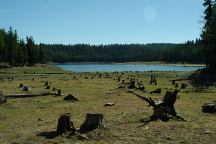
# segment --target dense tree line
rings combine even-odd
[[[73,45],[51,44],[40,44],[40,46],[44,51],[44,56],[43,60],[47,62],[55,62],[59,63],[70,62],[120,62],[143,61],[160,61],[171,62],[194,63],[204,63],[203,52],[203,46],[200,40],[194,41],[189,41],[183,44],[126,44],[122,44],[100,45],[95,45],[79,44]]]
[[[216,55],[216,1],[208,0],[204,0],[204,2],[203,4],[205,8],[204,15],[204,24],[203,31],[201,36],[202,40],[203,45],[204,43],[205,49],[205,62],[207,67],[211,69],[215,72],[216,72],[216,59],[215,61]]]
[[[10,27],[9,31],[7,33],[4,29],[0,29],[0,62],[3,62],[12,66],[18,66],[29,65],[33,65],[42,61],[43,53],[42,49],[34,43],[33,37],[27,37],[26,40],[20,39],[19,38],[16,30],[14,30]]]
[[[161,61],[170,62],[193,63],[204,63],[203,46],[200,40],[198,39],[195,41],[189,41],[185,43],[181,44],[164,44],[166,43],[158,44],[121,44],[101,45],[97,45],[77,44],[73,45],[51,44],[35,44],[32,37],[27,37],[26,40],[19,39],[17,32],[11,28],[10,28],[8,32],[0,28],[0,62],[4,62],[14,66],[33,65],[37,63],[52,62],[60,63],[69,62],[121,62],[144,61]]]

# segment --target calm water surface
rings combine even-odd
[[[112,72],[119,71],[117,72],[126,71],[193,71],[195,70],[204,68],[204,66],[189,66],[166,64],[162,65],[164,64],[99,64],[91,63],[85,64],[87,63],[74,63],[70,64],[57,64],[56,66],[63,69],[68,71],[79,72]]]

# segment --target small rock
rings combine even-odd
[[[105,93],[107,94],[111,94],[111,92],[109,91],[107,92]]]

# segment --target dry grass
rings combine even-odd
[[[80,100],[73,103],[63,101],[63,97],[56,97],[52,96],[18,99],[9,99],[7,103],[0,105],[0,143],[88,143],[212,143],[216,143],[216,115],[210,114],[205,114],[201,112],[201,106],[206,102],[216,100],[215,96],[216,88],[212,86],[207,92],[201,93],[196,93],[192,92],[192,88],[180,91],[180,99],[177,100],[176,107],[176,111],[189,122],[182,122],[174,120],[167,122],[159,122],[161,121],[152,122],[142,127],[138,128],[142,124],[141,119],[148,118],[152,113],[152,109],[147,107],[146,103],[129,93],[123,89],[116,89],[118,84],[117,80],[113,80],[117,75],[113,73],[109,73],[113,78],[97,78],[91,79],[91,75],[96,75],[96,73],[65,73],[61,70],[55,68],[45,67],[25,68],[16,68],[7,70],[7,74],[0,74],[4,81],[0,81],[0,89],[5,93],[23,93],[18,87],[20,83],[32,87],[32,93],[44,91],[51,91],[53,87],[61,89],[64,94],[74,93]],[[43,137],[37,137],[36,134],[40,132],[47,132],[56,130],[57,120],[60,115],[67,112],[71,113],[71,117],[76,127],[79,127],[85,119],[85,114],[89,112],[98,113],[103,113],[105,117],[104,122],[106,129],[96,130],[87,134],[90,139],[82,141],[78,139],[76,135],[71,138],[67,138],[60,136],[53,139],[47,139]],[[148,85],[151,73],[126,73],[121,76],[125,79],[131,76],[143,81],[145,85],[146,89],[152,90],[156,88],[162,88],[162,94],[155,94],[151,95],[140,92],[139,93],[146,96],[150,96],[155,99],[162,99],[166,88],[174,88],[168,80],[175,78],[185,78],[190,73],[177,72],[159,72],[155,73],[159,86]],[[45,81],[51,82],[51,90],[46,90],[43,86]],[[103,107],[106,102],[115,102],[115,107]],[[73,76],[77,76],[78,80],[73,80]],[[13,81],[9,80],[8,77],[14,77]],[[111,94],[106,94],[107,91],[111,91]],[[105,72],[101,77],[105,77]],[[86,75],[89,79],[85,79]],[[36,79],[33,82],[32,78]]]

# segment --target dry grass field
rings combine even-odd
[[[192,86],[189,84],[189,88],[180,91],[179,96],[180,96],[175,105],[176,110],[179,115],[185,118],[188,122],[179,121],[172,119],[167,122],[156,121],[140,127],[143,123],[142,121],[152,115],[152,108],[148,106],[146,102],[127,92],[127,89],[117,89],[118,83],[116,73],[108,73],[110,78],[106,78],[107,73],[102,73],[102,78],[99,78],[97,73],[70,73],[53,67],[45,66],[39,66],[35,67],[30,67],[7,69],[5,74],[5,70],[0,70],[0,89],[4,94],[27,93],[18,88],[21,82],[32,89],[29,93],[48,92],[52,92],[53,88],[57,88],[61,89],[63,94],[67,95],[70,93],[75,95],[80,100],[76,102],[69,102],[63,101],[63,96],[45,96],[30,98],[7,99],[7,103],[0,105],[0,143],[26,144],[35,143],[51,143],[55,144],[62,143],[115,143],[146,143],[189,143],[187,144],[195,143],[199,144],[201,143],[212,144],[216,143],[216,115],[212,114],[202,113],[202,106],[204,103],[216,100],[216,86],[211,86],[207,91],[199,93],[192,91]],[[59,116],[63,113],[70,113],[73,122],[76,128],[79,128],[85,118],[86,113],[101,113],[105,116],[103,121],[105,128],[95,130],[86,134],[86,139],[81,141],[79,133],[67,139],[64,135],[56,137],[52,139],[48,139],[44,137],[36,136],[37,133],[44,132],[55,131]],[[135,90],[141,95],[151,97],[155,100],[161,100],[167,89],[176,89],[169,80],[181,78],[185,78],[191,73],[181,72],[144,72],[140,73],[132,72],[126,72],[121,74],[123,79],[128,80],[128,78],[134,77],[143,82],[147,90],[153,90],[157,88],[162,88],[162,94],[150,94]],[[149,85],[150,75],[155,74],[159,85]],[[51,90],[47,90],[44,85],[45,81],[50,81]],[[104,107],[104,104],[110,102],[115,103],[114,107]],[[185,83],[190,83],[187,81],[182,81]],[[106,92],[112,92],[109,94]]]

